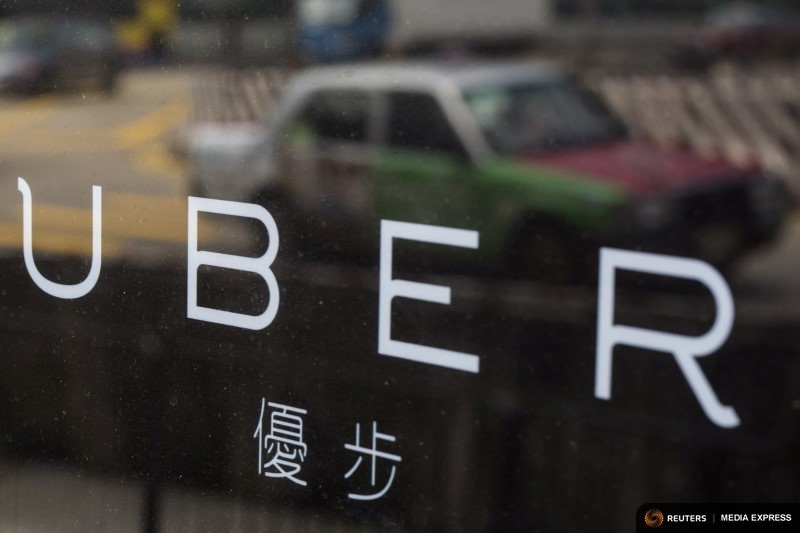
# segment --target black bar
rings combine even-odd
[[[641,506],[636,513],[636,533],[700,531],[750,532],[797,531],[800,524],[800,504],[792,503],[707,503],[649,503]]]

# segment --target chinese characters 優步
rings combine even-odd
[[[393,443],[397,440],[394,436],[377,432],[377,422],[372,422],[372,438],[370,447],[361,447],[360,424],[356,423],[355,440],[355,444],[345,444],[345,449],[356,452],[359,456],[351,469],[345,474],[344,478],[349,479],[354,475],[361,465],[365,456],[369,458],[371,467],[370,484],[373,489],[376,487],[376,475],[378,459],[395,462],[401,462],[401,457],[397,455],[384,452],[378,450],[378,445],[379,441],[384,441]],[[364,494],[348,493],[349,498],[357,500],[375,500],[380,498],[388,492],[394,480],[396,472],[396,465],[392,464],[390,470],[387,480],[380,489],[370,494]]]
[[[282,404],[269,402],[262,398],[260,415],[253,437],[258,443],[258,475],[266,477],[287,479],[300,486],[306,487],[308,482],[302,478],[303,464],[308,454],[308,446],[304,441],[303,433],[304,425],[303,416],[307,415],[307,410]],[[397,463],[402,461],[401,456],[384,450],[396,442],[395,436],[377,431],[377,422],[373,421],[371,438],[362,445],[361,432],[361,423],[356,423],[354,443],[344,445],[345,449],[358,455],[350,469],[344,476],[353,486],[363,488],[358,492],[347,492],[347,498],[355,500],[367,501],[380,499],[388,493],[394,483],[397,472]],[[265,423],[265,417],[268,413],[269,427]],[[354,476],[359,471],[364,472],[359,476]]]
[[[307,446],[303,441],[303,420],[299,415],[307,415],[306,410],[270,402],[266,405],[266,400],[262,398],[260,419],[253,437],[257,439],[259,444],[258,459],[258,474],[274,478],[285,478],[301,486],[306,486],[307,482],[297,477],[307,454]],[[264,415],[266,406],[271,408],[269,433],[264,437]]]

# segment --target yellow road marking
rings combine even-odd
[[[184,182],[186,171],[186,166],[184,162],[172,155],[165,144],[160,143],[151,149],[144,149],[137,152],[134,162],[137,170],[143,173],[159,177]]]
[[[48,95],[39,97],[14,104],[4,109],[0,109],[0,135],[5,135],[11,133],[15,133],[20,128],[28,126],[45,118],[56,110],[59,106],[54,97]]]
[[[120,257],[126,254],[137,254],[137,241],[186,246],[188,225],[187,214],[188,201],[186,196],[153,196],[134,194],[118,194],[112,193],[103,198],[103,257]],[[33,216],[33,246],[35,251],[87,256],[91,254],[92,208],[80,208],[55,204],[35,204]],[[17,205],[14,209],[13,219],[0,222],[0,247],[18,249],[22,248],[22,205]],[[226,242],[239,238],[248,239],[247,232],[240,233],[237,226],[218,226],[200,219],[199,230],[205,243]]]
[[[189,107],[185,98],[181,97],[153,112],[133,122],[115,130],[114,136],[120,149],[131,149],[158,138],[188,118]]]
[[[109,138],[108,133],[100,131],[80,132],[66,130],[47,130],[35,128],[18,132],[14,136],[4,140],[3,145],[5,149],[17,153],[37,154],[58,153],[92,153],[116,151],[120,150],[115,142]]]
[[[187,223],[187,198],[110,194],[104,199],[102,232],[104,240],[108,237],[121,238],[141,238],[149,240],[168,242],[185,242]],[[40,203],[34,206],[33,225],[34,241],[41,234],[49,234],[54,229],[58,231],[76,231],[88,236],[92,228],[92,212],[90,208],[85,209],[54,204]],[[19,225],[5,224],[5,228],[12,228],[11,232],[18,237],[9,242],[21,244],[21,234],[22,208],[19,204],[14,211]],[[86,246],[90,252],[90,242]],[[88,237],[83,238],[89,242]]]
[[[180,243],[185,244],[187,236],[187,197],[150,196],[131,194],[115,194],[109,198],[109,232],[121,237],[138,238],[155,241]]]
[[[38,233],[34,232],[33,241],[33,251],[53,253],[63,255],[90,256],[92,252],[92,244],[88,234],[79,233],[47,231]],[[22,248],[22,227],[11,224],[0,224],[0,247],[7,248]],[[123,248],[118,240],[103,238],[102,254],[104,258],[116,258],[121,257]]]
[[[12,223],[2,223],[0,226],[0,245],[6,246],[17,245],[17,243],[21,243],[21,225],[16,225]]]
[[[177,204],[185,211],[188,202],[187,197],[182,194],[178,196],[150,195],[124,192],[126,193],[113,193],[109,195],[108,203],[115,208],[119,208],[123,207],[130,208],[131,206],[137,210],[143,210],[149,212],[174,212]]]
[[[107,237],[141,239],[163,242],[185,243],[187,238],[187,197],[152,196],[132,194],[109,194],[103,200],[103,240]],[[92,226],[92,213],[90,208],[79,208],[55,204],[40,203],[34,206],[33,221],[34,242],[40,235],[51,234],[53,229],[57,232],[78,232],[86,242],[86,249],[90,251],[90,234]],[[18,204],[15,209],[14,222],[0,224],[0,244],[21,246],[21,237],[22,207]]]
[[[44,96],[35,99],[16,103],[0,111],[0,136],[6,137],[3,142],[4,149],[19,154],[83,154],[132,151],[134,165],[143,174],[179,181],[185,178],[185,165],[172,155],[164,142],[153,143],[187,119],[189,108],[186,97],[179,97],[158,109],[131,122],[110,130],[89,130],[76,131],[66,128],[27,128],[54,112],[59,107],[58,102],[53,96]]]
[[[8,108],[0,110],[0,135],[15,133],[6,143],[26,152],[77,152],[116,151],[132,149],[159,138],[171,129],[183,122],[188,116],[188,104],[184,98],[179,98],[155,111],[136,120],[111,130],[92,130],[76,131],[69,129],[32,129],[25,131],[17,131],[43,119],[60,107],[53,96],[44,96],[35,99],[15,104]]]
[[[132,122],[110,130],[89,130],[85,133],[51,128],[35,128],[20,130],[44,118],[58,108],[53,97],[44,97],[14,105],[0,111],[0,135],[12,133],[3,144],[8,149],[29,153],[86,153],[130,150],[137,169],[142,173],[175,180],[184,177],[184,166],[169,153],[166,145],[158,139],[188,117],[188,106],[185,98],[177,98],[166,105]],[[133,253],[136,240],[185,245],[187,238],[187,200],[181,189],[180,196],[150,196],[134,194],[106,194],[103,200],[103,257],[120,256],[127,245]],[[89,204],[84,208],[55,204],[34,204],[33,224],[33,245],[35,250],[62,254],[87,255],[91,253],[92,212]],[[5,216],[14,218],[0,221],[0,247],[20,249],[22,245],[22,206],[18,204]]]

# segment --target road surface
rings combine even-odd
[[[37,251],[64,254],[82,254],[90,251],[91,209],[91,185],[101,185],[103,197],[103,236],[104,258],[139,253],[150,244],[185,244],[185,210],[176,209],[185,203],[185,169],[168,153],[167,142],[169,132],[186,119],[188,107],[188,86],[191,74],[178,71],[168,73],[153,70],[133,72],[125,77],[118,95],[111,98],[90,92],[67,95],[46,95],[30,98],[4,98],[0,103],[0,247],[18,250],[21,244],[22,195],[17,189],[17,179],[22,176],[31,187],[34,205],[34,246]]]

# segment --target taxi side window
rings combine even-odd
[[[467,154],[465,149],[437,100],[429,94],[396,92],[389,94],[389,109],[388,144],[390,148],[395,149],[431,152],[451,155],[461,158],[466,158]]]
[[[358,91],[322,91],[311,97],[300,114],[299,120],[300,124],[311,135],[320,140],[328,140],[366,143],[369,138],[369,96],[366,92]]]

